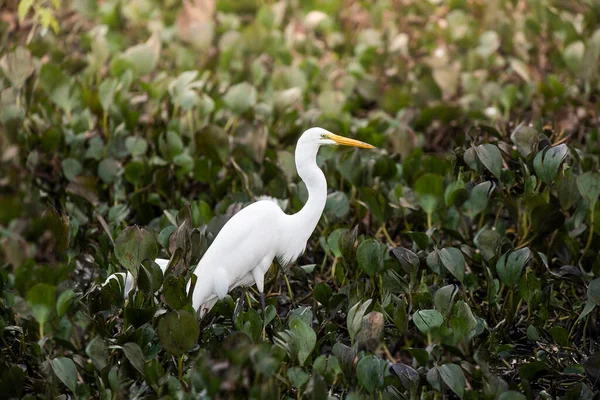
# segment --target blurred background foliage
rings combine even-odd
[[[65,395],[80,398],[162,397],[183,398],[423,398],[454,397],[474,399],[594,398],[600,373],[596,306],[600,303],[600,204],[599,146],[600,4],[593,0],[438,0],[176,1],[4,0],[0,12],[0,359],[0,397]],[[308,195],[294,168],[293,150],[300,133],[315,125],[377,145],[371,152],[324,148],[318,157],[330,187],[325,213],[303,256],[292,269],[271,268],[267,277],[268,307],[261,311],[255,291],[232,293],[197,325],[184,291],[186,278],[225,221],[244,205],[268,194],[289,214],[300,209]],[[135,269],[139,291],[125,303],[119,282],[101,287],[108,274]],[[150,260],[159,255],[172,260],[166,275]],[[139,250],[134,261],[119,256],[129,245]]]

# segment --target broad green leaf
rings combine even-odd
[[[71,289],[67,289],[61,293],[56,303],[56,307],[57,315],[61,317],[65,315],[75,296],[75,292]]]
[[[469,198],[463,205],[465,212],[470,218],[474,218],[486,209],[488,204],[488,200],[495,187],[495,185],[490,181],[478,184],[474,187],[471,192]]]
[[[18,14],[19,22],[21,23],[23,22],[26,15],[27,15],[33,4],[33,0],[21,0],[18,6]]]
[[[439,254],[440,260],[443,266],[449,271],[462,283],[464,279],[466,264],[464,257],[461,251],[456,248],[451,247],[449,248],[440,249]]]
[[[188,351],[196,342],[200,333],[198,323],[195,317],[191,313],[184,311],[172,311],[161,317],[158,326],[158,332],[161,345],[165,350],[178,357]]]
[[[77,159],[71,158],[67,158],[62,161],[62,169],[66,179],[72,181],[76,176],[80,175],[83,169],[81,163]]]
[[[350,209],[350,204],[347,195],[343,192],[339,191],[335,191],[335,192],[328,194],[324,211],[329,215],[334,216],[337,218],[341,218],[345,217],[348,213]]]
[[[140,263],[145,259],[149,259],[154,260],[158,253],[158,246],[154,235],[148,231],[135,225],[125,228],[117,238],[115,242],[115,255],[119,262],[132,273],[133,277],[137,277],[137,273]]]
[[[287,370],[287,375],[289,380],[293,387],[299,389],[303,387],[310,379],[310,375],[301,368],[297,367],[292,367]]]
[[[449,324],[453,331],[454,335],[458,337],[460,341],[468,341],[474,332],[477,326],[477,321],[471,309],[467,303],[459,299],[454,306],[452,315]]]
[[[417,196],[419,204],[427,214],[432,214],[437,208],[442,201],[444,196],[443,177],[435,174],[428,173],[421,176],[415,183],[414,190]]]
[[[416,370],[409,366],[401,363],[396,364],[392,365],[391,370],[397,375],[405,389],[411,390],[412,391],[417,389],[420,381],[420,375]]]
[[[125,145],[129,153],[134,157],[139,156],[145,155],[147,151],[148,147],[148,143],[143,137],[139,136],[130,136],[125,140]]]
[[[293,318],[290,322],[290,329],[280,333],[280,337],[282,340],[288,347],[293,357],[297,358],[299,364],[302,366],[308,358],[316,344],[316,335],[313,329],[299,318]]]
[[[223,97],[223,100],[229,109],[236,114],[243,114],[252,108],[257,103],[257,92],[255,87],[246,82],[244,82],[231,86]]]
[[[501,282],[510,287],[511,287],[519,283],[522,271],[524,267],[531,257],[531,251],[526,247],[521,249],[503,254],[498,260],[496,264],[496,269]]]
[[[574,74],[580,74],[582,70],[585,51],[585,44],[581,41],[575,41],[571,43],[564,49],[563,56],[565,63]]]
[[[455,364],[443,364],[439,369],[439,374],[444,383],[461,399],[464,397],[464,393],[466,382],[464,374],[461,367]]]
[[[496,253],[496,252],[502,243],[502,236],[495,230],[484,228],[477,233],[474,239],[475,244],[485,260],[490,260]]]
[[[579,199],[580,193],[578,189],[577,181],[581,176],[577,177],[573,174],[571,169],[569,169],[558,175],[556,183],[557,183],[557,187],[558,197],[562,210],[565,211],[570,210],[576,204]],[[587,187],[587,182],[582,186]]]
[[[581,195],[582,195],[588,204],[588,209],[593,210],[594,209],[599,196],[600,196],[600,173],[589,172],[589,171],[577,177],[577,186]]]
[[[133,342],[128,342],[122,346],[124,353],[127,359],[131,364],[140,374],[144,375],[144,367],[145,359],[142,350],[138,344]]]
[[[40,325],[44,325],[49,319],[56,307],[56,299],[55,295],[56,291],[56,287],[48,284],[39,283],[28,290],[26,297],[32,312],[32,314],[36,320]]]
[[[340,239],[342,235],[346,230],[345,228],[339,228],[330,233],[327,239],[327,244],[332,254],[336,257],[341,257],[342,255],[339,245]]]
[[[358,333],[362,327],[362,319],[371,303],[373,299],[368,299],[364,302],[358,301],[353,307],[349,309],[347,316],[347,326],[352,343],[355,337]]]
[[[97,173],[99,178],[107,184],[111,184],[115,179],[121,169],[121,165],[115,160],[111,158],[108,158],[101,161],[98,165],[98,169]]]
[[[52,370],[59,380],[74,394],[76,393],[77,383],[77,369],[75,363],[71,359],[64,357],[60,357],[53,359],[50,363]]]
[[[503,393],[498,397],[498,400],[526,400],[526,397],[522,394],[518,392],[514,391],[507,391]]]
[[[392,253],[400,263],[404,271],[409,274],[415,274],[418,270],[420,266],[420,260],[418,256],[410,250],[401,247],[397,247],[392,249]]]
[[[502,159],[500,151],[496,145],[490,144],[483,144],[474,148],[478,158],[485,167],[499,180],[501,179],[502,165]]]
[[[533,163],[536,174],[543,182],[549,185],[553,182],[558,172],[560,166],[567,156],[569,151],[566,144],[561,144],[551,148],[547,148],[537,153]]]
[[[539,134],[534,128],[524,125],[520,125],[511,133],[511,141],[514,143],[522,157],[526,157],[533,152],[538,141]]]
[[[447,316],[452,309],[454,303],[454,299],[458,292],[458,287],[455,285],[448,285],[439,289],[435,292],[434,299],[434,305],[436,309],[442,313],[442,315]]]
[[[360,243],[357,249],[357,259],[358,265],[367,275],[372,276],[383,271],[384,259],[385,252],[387,251],[387,247],[374,239],[367,239]]]
[[[356,375],[359,383],[367,392],[372,393],[383,388],[387,369],[387,362],[378,358],[378,357],[371,355],[367,355],[360,359],[356,368]]]
[[[3,72],[6,77],[16,89],[21,89],[24,85],[26,81],[34,72],[35,68],[31,54],[29,50],[20,46],[10,53],[5,53],[5,55],[0,58],[0,66]],[[21,10],[21,5],[29,0],[21,1],[19,8],[19,13]]]
[[[435,310],[417,310],[413,315],[413,321],[417,327],[421,332],[426,334],[431,332],[441,326],[444,320],[442,315],[439,311]]]
[[[110,78],[105,80],[99,85],[98,90],[98,96],[103,110],[106,114],[112,105],[114,100],[114,96],[118,85],[118,80],[115,78]]]
[[[91,360],[95,368],[100,371],[104,369],[108,363],[108,357],[109,355],[107,346],[104,340],[99,336],[95,336],[89,343],[86,348],[86,353]]]
[[[122,59],[127,61],[131,65],[138,76],[143,76],[148,74],[156,68],[159,59],[160,47],[160,40],[156,34],[153,34],[148,40],[147,42],[135,45],[127,49],[121,56]]]

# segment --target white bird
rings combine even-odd
[[[244,208],[233,216],[221,229],[193,272],[198,277],[193,294],[193,307],[202,316],[211,309],[218,299],[225,297],[228,292],[239,286],[249,286],[255,283],[261,296],[261,302],[264,307],[264,276],[276,257],[283,267],[294,261],[304,252],[307,242],[317,225],[325,206],[327,195],[327,187],[326,178],[316,162],[318,150],[323,145],[343,145],[364,148],[374,148],[370,144],[336,135],[322,128],[311,128],[304,132],[298,141],[295,153],[295,163],[298,174],[305,184],[308,191],[308,200],[300,211],[292,215],[287,215],[275,202],[268,200],[258,201]],[[128,272],[126,276],[125,294],[127,295],[133,286],[133,279]],[[168,260],[156,259],[164,273]],[[114,277],[112,274],[105,283]]]

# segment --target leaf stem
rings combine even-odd
[[[586,245],[580,257],[580,261],[581,261],[586,253],[589,249],[590,248],[593,237],[594,231],[594,217],[595,207],[591,207],[590,224],[590,229],[587,240]]]
[[[182,381],[183,371],[183,361],[184,355],[182,354],[178,359],[178,376],[180,381]]]

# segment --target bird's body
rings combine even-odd
[[[367,148],[374,147],[365,143],[335,135],[321,128],[311,128],[302,135],[298,142],[295,153],[295,161],[298,174],[305,184],[309,194],[307,202],[300,211],[292,215],[285,214],[275,202],[267,200],[258,201],[244,208],[233,216],[221,229],[193,272],[197,277],[193,295],[193,308],[202,315],[211,308],[218,299],[223,297],[232,289],[239,286],[249,286],[255,283],[261,296],[264,290],[264,276],[275,258],[283,265],[293,262],[304,252],[307,242],[319,221],[326,203],[327,189],[325,176],[316,163],[317,154],[321,145],[339,144]],[[167,260],[158,259],[159,264],[165,272]],[[128,273],[127,279],[133,287],[133,281]]]

